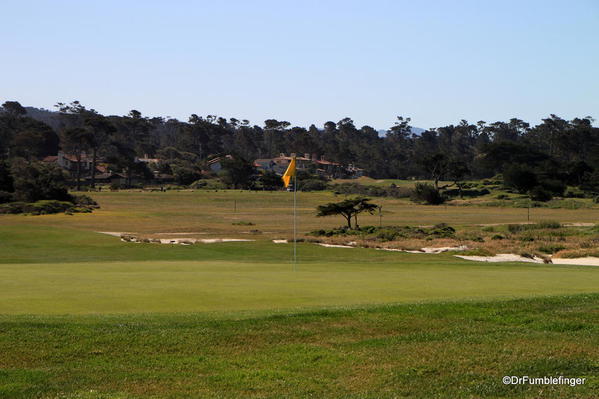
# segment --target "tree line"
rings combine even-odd
[[[436,190],[442,188],[441,182],[449,181],[459,188],[465,179],[489,178],[502,173],[507,183],[519,191],[543,190],[558,194],[568,185],[590,192],[599,192],[599,128],[593,126],[593,118],[585,117],[566,120],[552,114],[535,126],[517,118],[490,123],[480,121],[473,123],[463,120],[458,123],[426,130],[419,134],[413,134],[410,118],[399,117],[383,138],[372,126],[357,127],[350,118],[327,122],[322,126],[297,127],[285,121],[269,119],[262,126],[252,125],[249,121],[210,115],[203,117],[193,114],[186,121],[145,116],[134,109],[124,116],[104,115],[75,101],[70,103],[57,103],[55,112],[38,112],[34,115],[15,101],[6,101],[0,110],[0,157],[6,161],[17,158],[33,161],[55,154],[60,149],[75,156],[87,153],[95,163],[101,159],[130,179],[134,176],[152,176],[145,163],[136,162],[137,158],[146,156],[163,160],[157,167],[161,173],[173,174],[181,184],[189,184],[200,178],[207,160],[218,155],[230,154],[249,163],[258,158],[272,158],[281,153],[314,154],[342,164],[353,164],[365,170],[365,174],[374,178],[408,178],[431,179]]]

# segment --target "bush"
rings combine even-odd
[[[251,222],[243,221],[239,221],[237,222],[233,222],[232,225],[241,226],[254,226],[255,224]]]
[[[201,180],[201,179],[195,181],[189,185],[189,188],[194,189],[200,189],[205,187],[207,183],[206,182],[205,180]]]
[[[563,196],[566,189],[566,185],[562,182],[558,180],[545,180],[541,182],[542,187],[547,191],[556,196]]]
[[[550,201],[553,197],[552,193],[541,186],[536,186],[531,190],[530,194],[530,198],[535,201],[545,202]]]
[[[11,174],[14,179],[14,198],[26,202],[33,202],[41,200],[48,200],[69,201],[71,198],[67,191],[66,180],[64,173],[58,166],[41,162],[29,162],[23,159],[16,159],[12,162],[11,169]]]
[[[73,212],[74,204],[66,201],[48,200],[41,200],[34,203],[28,204],[24,209],[25,213],[30,213],[35,215],[52,214],[64,212],[69,211]]]
[[[52,214],[64,212],[76,212],[77,210],[73,203],[65,201],[49,200],[41,200],[33,203],[15,202],[0,205],[0,213],[9,214],[13,214],[28,213],[34,215]]]
[[[298,189],[302,191],[319,191],[326,190],[327,186],[326,182],[316,179],[309,179],[303,181],[298,185]]]
[[[565,192],[564,197],[569,198],[583,198],[585,197],[585,193],[583,191],[575,189],[570,189]]]
[[[13,194],[9,192],[4,191],[0,191],[0,204],[11,202],[13,199]]]
[[[76,206],[86,208],[99,208],[99,206],[97,202],[90,197],[86,195],[72,195],[72,201]]]
[[[545,245],[538,248],[539,251],[544,253],[551,254],[558,252],[566,248],[565,246],[557,245]]]
[[[19,214],[24,212],[23,208],[24,209],[27,204],[28,203],[23,202],[9,202],[11,203],[0,204],[0,214]]]
[[[502,235],[500,234],[496,234],[491,237],[492,240],[502,240],[506,238]]]
[[[517,190],[521,193],[525,193],[530,190],[534,187],[538,185],[538,180],[536,174],[531,170],[525,166],[517,165],[513,165],[508,167],[507,167],[503,174],[504,182],[505,186],[513,188]]]
[[[548,221],[540,221],[536,226],[541,229],[558,229],[562,227],[561,223],[556,221],[550,221],[546,220]]]
[[[412,201],[417,202],[423,202],[430,205],[438,205],[444,203],[446,199],[435,187],[430,184],[424,183],[417,183],[414,190],[412,194]]]

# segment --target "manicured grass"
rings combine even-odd
[[[534,264],[490,264],[465,261],[449,255],[424,255],[361,249],[326,248],[306,243],[299,244],[299,266],[292,270],[290,245],[271,243],[273,237],[290,237],[290,193],[206,192],[130,193],[93,193],[103,208],[91,214],[32,216],[0,216],[0,398],[232,398],[327,397],[354,398],[592,398],[599,388],[599,268]],[[379,199],[387,213],[383,223],[422,225],[444,222],[460,224],[523,222],[523,209],[418,206],[402,200]],[[152,234],[163,232],[198,232],[203,237],[242,237],[258,241],[184,246],[126,243],[97,231],[122,231]],[[300,232],[340,225],[338,218],[314,218],[314,206],[336,199],[332,193],[301,193]],[[504,386],[500,379],[505,375],[587,377],[583,386]],[[533,209],[533,220],[595,222],[599,210]],[[378,216],[362,218],[361,225],[378,224]],[[255,226],[233,225],[235,221],[253,222]],[[260,229],[260,234],[250,234],[249,229]]]
[[[196,314],[103,316],[0,316],[0,398],[279,398],[283,397],[354,398],[595,398],[599,387],[599,295],[584,295],[503,302],[404,305],[219,320]],[[563,385],[534,385],[508,386],[501,384],[504,375],[540,377],[549,376],[584,377],[587,383],[574,387]]]
[[[299,245],[300,262],[295,272],[290,262],[291,246],[262,242],[199,244],[188,246],[124,243],[117,238],[94,233],[47,227],[34,232],[31,227],[0,229],[3,249],[0,258],[0,313],[69,314],[91,313],[224,311],[290,309],[347,305],[483,298],[498,298],[592,292],[599,288],[599,268],[527,264],[481,264],[455,258],[448,254],[440,255],[411,254],[362,249],[323,248],[312,244]]]

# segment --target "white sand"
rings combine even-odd
[[[494,256],[471,256],[455,255],[456,257],[461,258],[467,260],[483,262],[520,262],[539,263],[543,263],[543,259],[535,257],[534,259],[529,258],[514,254],[498,254]]]
[[[284,239],[278,239],[272,240],[273,243],[278,244],[287,244],[288,242],[288,240]]]
[[[456,247],[439,247],[435,248],[431,247],[427,248],[422,248],[421,251],[428,254],[436,254],[444,252],[453,251],[463,251],[468,249],[468,247],[464,245]]]
[[[486,262],[519,262],[540,263],[544,263],[543,259],[536,257],[532,259],[513,254],[498,254],[494,256],[470,256],[454,255],[457,257],[468,260]],[[551,258],[551,263],[558,265],[570,265],[593,266],[599,266],[599,257],[584,257],[582,258]]]
[[[327,244],[321,243],[316,244],[324,247],[337,248],[354,248],[353,246],[343,245]]]
[[[121,232],[98,232],[96,233],[111,235],[109,236],[121,237],[121,235],[126,234],[131,234],[133,233]]]
[[[555,264],[564,265],[572,265],[595,266],[599,266],[599,257],[584,257],[582,258],[552,258],[552,262]]]

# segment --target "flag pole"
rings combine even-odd
[[[293,269],[295,272],[297,265],[297,208],[296,210],[297,205],[297,201],[296,197],[297,193],[297,177],[298,176],[294,175],[294,184],[293,207]]]

